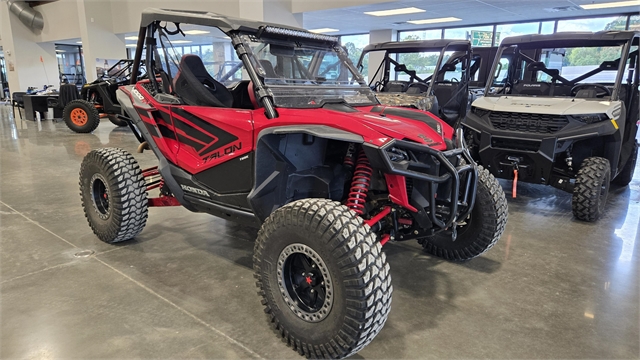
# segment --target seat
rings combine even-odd
[[[53,96],[47,98],[47,106],[54,109],[54,119],[62,117],[62,112],[65,106],[70,102],[76,100],[80,98],[77,88],[75,84],[70,84],[66,83],[60,85],[60,89],[57,97]]]
[[[383,92],[406,92],[408,87],[409,87],[409,82],[407,81],[389,81],[384,87],[382,91]]]
[[[20,109],[24,109],[24,100],[23,96],[27,94],[26,92],[13,92],[12,97],[12,103],[13,117],[15,120],[15,110],[17,106],[19,113],[21,119],[22,115]]]
[[[258,61],[263,69],[264,69],[265,73],[265,78],[277,78],[279,77],[276,72],[272,63],[266,59],[262,59]]]
[[[231,93],[225,86],[214,79],[207,71],[201,59],[196,55],[190,54],[186,54],[181,59],[178,72],[175,77],[173,83],[173,90],[187,105],[218,107],[231,107],[233,103],[233,97]]]

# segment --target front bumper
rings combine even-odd
[[[366,154],[374,168],[382,169],[386,176],[391,199],[407,199],[410,205],[402,204],[414,213],[414,217],[422,229],[428,230],[432,233],[448,228],[460,219],[466,218],[472,210],[474,204],[478,178],[476,165],[466,148],[462,147],[446,151],[435,150],[425,145],[399,140],[395,140],[379,148],[368,146],[364,147]],[[406,179],[406,185],[404,189],[400,189],[389,184],[390,176],[397,176]]]
[[[556,154],[567,150],[571,144],[577,141],[603,136],[612,135],[618,130],[609,120],[591,124],[584,124],[568,116],[567,124],[557,131],[553,131],[545,133],[530,131],[530,127],[525,126],[526,130],[522,131],[507,130],[494,127],[489,118],[489,113],[480,116],[470,111],[462,124],[466,131],[472,131],[478,150],[478,154],[480,161],[496,178],[513,179],[514,163],[518,163],[519,177],[521,181],[548,185],[557,180],[554,171],[554,164],[556,160]]]

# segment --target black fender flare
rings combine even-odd
[[[281,157],[277,150],[270,146],[266,140],[272,135],[304,134],[328,140],[333,140],[342,141],[346,143],[353,143],[360,144],[364,143],[364,138],[360,135],[328,126],[322,125],[295,125],[291,126],[283,126],[271,127],[263,130],[258,134],[255,144],[254,177],[254,183],[252,189],[247,198],[249,204],[256,217],[262,222],[270,215],[272,211],[281,206],[285,205],[279,196],[277,201],[269,201],[265,205],[265,198],[272,195],[278,188],[278,183],[281,175],[289,170],[289,166],[286,165],[287,160]],[[273,162],[273,158],[278,158],[285,165],[271,169],[266,169],[264,165],[268,162]]]

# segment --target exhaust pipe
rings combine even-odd
[[[9,10],[19,18],[19,20],[33,32],[37,34],[43,30],[44,24],[43,18],[41,13],[33,9],[27,2],[23,1],[8,0]]]

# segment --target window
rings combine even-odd
[[[56,44],[55,47],[56,55],[58,62],[59,74],[61,83],[66,83],[75,84],[79,87],[83,85],[86,81],[84,70],[84,60],[81,46]]]
[[[496,70],[496,74],[494,77],[493,86],[500,87],[500,86],[504,86],[507,79],[508,70],[510,62],[510,59],[506,57],[501,57],[500,62],[497,66]]]
[[[457,39],[472,40],[472,46],[491,46],[491,42],[493,34],[493,26],[483,26],[479,27],[473,27],[461,28],[445,29],[444,38],[447,39]]]
[[[540,23],[536,22],[531,23],[511,24],[497,25],[496,29],[495,40],[495,44],[498,45],[502,39],[513,36],[516,36],[532,34],[538,34]]]
[[[554,32],[555,25],[555,21],[545,21],[547,22],[542,22],[540,30],[540,34],[553,34]]]
[[[399,37],[398,37],[400,41],[419,40],[441,39],[442,35],[442,30],[439,29],[435,30],[431,30],[409,31],[405,31],[399,32]]]
[[[182,29],[187,35],[183,36],[180,34],[169,36],[170,44],[163,38],[163,42],[168,54],[172,75],[176,75],[179,64],[183,55],[191,54],[199,56],[202,60],[208,73],[215,79],[222,82],[227,85],[242,79],[241,63],[231,45],[230,39],[218,29],[210,27],[205,27],[194,25],[187,25],[187,27]],[[164,52],[159,45],[160,59],[165,66]]]
[[[558,25],[557,32],[578,31],[594,32],[606,30],[625,30],[627,16],[615,16],[613,17],[591,18],[584,19],[562,20],[558,21]]]
[[[369,34],[357,34],[359,35],[354,35],[340,36],[341,44],[345,47],[349,57],[354,66],[357,64],[361,56],[363,48],[369,44]],[[366,75],[368,70],[368,62],[366,63],[363,62],[363,68],[361,72]]]
[[[631,30],[640,31],[640,15],[635,15],[630,17],[629,26],[629,30]]]

